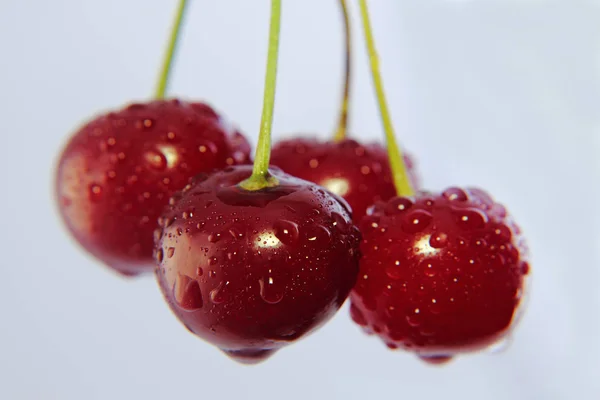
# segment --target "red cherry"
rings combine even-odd
[[[328,141],[322,142],[315,139],[307,139],[297,138],[277,143],[272,151],[271,163],[281,168],[287,173],[315,183],[344,198],[351,205],[354,222],[358,222],[365,214],[368,207],[378,201],[384,201],[396,195],[396,191],[391,174],[386,150],[379,144],[362,145],[351,139],[345,139],[338,142]],[[410,174],[413,187],[417,187],[418,179],[411,157],[405,155],[404,159]]]
[[[193,333],[221,349],[228,355],[241,362],[260,362],[280,348],[313,331],[330,319],[343,303],[357,278],[360,234],[352,223],[346,204],[316,185],[290,176],[275,168],[270,174],[279,180],[279,186],[248,192],[236,185],[251,175],[252,166],[236,166],[208,175],[200,175],[173,198],[168,209],[160,220],[156,252],[158,282],[171,308],[184,325]]]
[[[359,279],[351,295],[351,317],[368,332],[376,333],[390,348],[402,348],[415,352],[429,362],[442,362],[459,353],[478,350],[489,346],[507,336],[517,321],[524,291],[524,280],[529,271],[524,244],[504,207],[494,202],[485,192],[475,189],[450,188],[441,194],[435,195],[420,192],[415,198],[396,197],[385,203],[378,203],[363,220],[360,227],[363,234]]]
[[[61,216],[71,233],[86,250],[115,270],[125,275],[133,275],[153,269],[153,232],[156,228],[156,221],[171,195],[185,185],[190,177],[201,172],[249,161],[249,145],[242,135],[229,129],[209,106],[199,103],[187,103],[176,100],[161,101],[144,104],[134,104],[115,112],[100,116],[84,125],[69,141],[60,157],[56,178],[56,188]]]

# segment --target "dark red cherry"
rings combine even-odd
[[[309,139],[297,138],[277,143],[272,151],[271,163],[281,168],[288,173],[303,179],[314,182],[345,199],[351,205],[354,221],[358,222],[365,215],[367,208],[377,201],[386,200],[395,196],[396,192],[390,170],[387,153],[384,147],[378,144],[362,145],[351,139],[345,139],[338,142]],[[413,187],[417,187],[418,181],[413,162],[410,156],[405,155],[404,159],[411,178]]]
[[[270,174],[279,180],[279,186],[253,191],[244,190],[237,185],[251,174],[252,166],[236,166],[208,175],[199,176],[173,197],[167,210],[160,219],[161,228],[157,234],[156,259],[159,264],[157,271],[158,282],[171,308],[184,325],[193,333],[221,349],[228,355],[241,362],[260,362],[280,348],[313,331],[330,319],[343,303],[356,280],[358,269],[359,231],[352,223],[346,204],[315,184],[292,177],[275,168]]]
[[[121,110],[100,116],[86,124],[70,138],[59,159],[55,187],[60,213],[70,232],[88,252],[122,274],[133,275],[153,269],[153,235],[158,217],[172,194],[187,184],[189,178],[201,172],[249,161],[249,145],[243,136],[232,129],[207,105],[170,100],[131,105]]]
[[[517,228],[508,215],[504,207],[494,202],[484,191],[473,189],[451,188],[440,194],[419,193],[415,198],[396,197],[376,205],[360,224],[362,234],[360,270],[357,284],[351,294],[351,314],[354,321],[370,333],[376,333],[390,348],[402,348],[416,353],[428,363],[442,363],[457,354],[486,348],[507,336],[517,321],[525,290],[525,279],[529,270],[524,243]]]

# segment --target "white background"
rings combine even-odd
[[[389,352],[379,341],[364,336],[350,321],[345,307],[322,331],[284,350],[257,367],[241,367],[185,331],[168,310],[151,278],[128,281],[112,275],[78,249],[60,226],[51,194],[53,164],[61,144],[81,121],[97,112],[150,96],[175,2],[166,0],[0,0],[0,122],[2,149],[0,156],[0,244],[0,399],[303,399],[600,399],[600,211],[600,6],[595,2],[579,0],[545,1],[371,0],[371,10],[392,112],[400,139],[417,157],[426,186],[437,189],[454,184],[482,186],[507,205],[526,232],[532,252],[534,277],[530,305],[510,347],[504,353],[467,356],[442,368],[429,367],[408,354]],[[255,142],[260,117],[269,1],[199,0],[192,2],[172,88],[174,94],[207,100],[230,118]],[[274,128],[277,137],[302,131],[328,136],[333,130],[341,76],[341,24],[335,0],[285,1],[278,98]],[[383,139],[367,71],[363,42],[357,43],[352,129],[358,139]]]

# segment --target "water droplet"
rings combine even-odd
[[[218,261],[217,257],[211,257],[209,260],[209,265],[215,265],[219,262]]]
[[[257,364],[264,361],[272,355],[277,349],[258,349],[236,350],[229,350],[221,349],[224,353],[235,361],[239,362],[239,363],[248,365]]]
[[[211,233],[208,237],[209,242],[214,243],[218,242],[221,238],[221,234],[219,233]]]
[[[167,256],[168,258],[172,258],[175,252],[175,248],[173,247],[169,247],[167,250]]]
[[[396,197],[387,202],[386,206],[384,211],[386,215],[393,215],[401,213],[407,210],[412,207],[413,203],[410,199],[403,197]]]
[[[443,232],[434,232],[430,237],[429,241],[429,245],[434,248],[438,249],[446,247],[448,245],[449,239],[447,234]]]
[[[313,169],[318,167],[319,163],[317,159],[311,159],[309,162],[309,163],[310,168],[314,168]]]
[[[102,188],[100,185],[96,184],[91,184],[89,187],[89,196],[90,200],[95,202],[101,199],[102,192]]]
[[[232,226],[229,230],[229,234],[235,239],[241,239],[244,237],[244,233],[240,227],[236,226]]]
[[[426,259],[420,262],[420,267],[421,269],[427,277],[433,277],[437,274],[438,264],[437,260],[431,259]]]
[[[316,242],[320,244],[328,244],[331,240],[331,232],[325,227],[321,225],[311,225],[306,228],[306,233],[308,241]]]
[[[186,275],[178,274],[175,282],[174,291],[174,296],[176,304],[181,308],[187,311],[195,311],[203,307],[203,300],[201,290],[198,281],[187,276]]]
[[[443,192],[443,196],[448,200],[451,201],[464,202],[468,200],[468,196],[466,192],[459,188],[455,187],[452,187],[447,189]]]
[[[221,281],[216,288],[212,289],[210,293],[210,297],[211,301],[215,304],[219,304],[223,303],[226,299],[226,298],[223,291],[223,287],[225,286],[225,282]]]
[[[259,279],[260,295],[265,302],[269,304],[276,304],[280,302],[283,298],[283,291],[278,286],[273,277],[268,277]]]
[[[198,146],[198,151],[203,154],[217,154],[218,150],[218,149],[214,142],[208,141]]]
[[[421,311],[419,308],[415,308],[413,312],[406,316],[407,323],[412,327],[418,327],[420,326],[422,322]]]
[[[351,303],[350,308],[350,313],[352,320],[356,323],[361,326],[365,326],[367,325],[367,321],[365,317],[358,307],[353,303]]]
[[[299,234],[299,229],[297,224],[291,221],[287,220],[279,220],[274,224],[275,232],[275,236],[283,243],[287,245],[292,245],[298,242]]]
[[[439,365],[444,364],[450,361],[451,361],[452,357],[451,356],[443,355],[419,355],[418,357],[423,361],[430,364],[435,365]]]
[[[210,270],[209,272],[209,276],[210,278],[214,278],[218,275],[217,274],[215,270]]]
[[[400,260],[397,260],[392,263],[392,265],[387,266],[385,271],[387,275],[390,279],[397,280],[402,278],[405,273],[405,272],[402,267],[401,264]]]
[[[164,170],[167,166],[167,160],[164,154],[160,152],[153,150],[149,150],[144,155],[144,159],[148,164],[152,168],[156,170]]]
[[[472,230],[484,228],[487,222],[487,217],[480,210],[474,209],[455,209],[453,211],[455,218],[456,223],[461,229],[466,230]]]
[[[156,251],[155,258],[158,263],[161,263],[163,261],[164,255],[163,250],[161,249],[159,249]]]
[[[196,271],[196,275],[200,277],[201,275],[202,277],[204,272],[202,267],[200,266],[198,267],[197,267]]]
[[[338,229],[343,232],[347,231],[348,227],[348,221],[340,214],[336,212],[332,212],[331,215],[334,221],[333,225]]]
[[[113,170],[109,170],[111,171],[108,171],[106,175],[108,179],[113,179],[115,178],[117,174],[116,175],[116,171]]]
[[[490,239],[492,243],[497,244],[503,244],[509,242],[512,238],[512,233],[510,229],[506,225],[502,224],[498,224],[493,231],[493,235]]]
[[[403,230],[408,233],[415,233],[420,232],[427,228],[433,219],[432,214],[427,211],[423,210],[414,210],[403,220],[402,225]]]

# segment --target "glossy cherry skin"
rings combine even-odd
[[[274,168],[270,173],[280,181],[278,186],[257,191],[247,191],[236,185],[251,174],[251,166],[236,166],[208,175],[200,175],[180,193],[176,194],[160,221],[161,229],[157,231],[156,259],[158,263],[157,278],[163,293],[173,312],[191,332],[221,349],[237,361],[249,363],[261,361],[280,348],[315,330],[332,317],[346,299],[357,278],[360,234],[353,224],[346,203],[316,185],[290,176]]]
[[[124,275],[133,275],[153,270],[153,233],[157,226],[157,219],[172,194],[187,184],[189,178],[201,172],[249,161],[249,145],[242,135],[230,129],[210,107],[204,104],[170,100],[131,105],[121,110],[97,117],[84,125],[70,138],[59,159],[56,173],[55,188],[61,217],[75,239],[90,253],[113,269]]]
[[[392,349],[401,348],[414,352],[427,362],[440,363],[459,353],[474,351],[488,347],[508,335],[519,317],[525,289],[525,279],[529,272],[525,246],[519,230],[502,205],[495,203],[483,190],[451,188],[438,195],[420,192],[415,198],[399,197],[375,205],[361,223],[362,234],[360,271],[357,284],[351,294],[351,317],[368,332],[376,334]]]
[[[344,198],[351,205],[354,220],[357,224],[365,214],[368,207],[378,201],[384,201],[395,196],[396,192],[390,170],[386,149],[380,145],[375,143],[363,145],[351,139],[345,139],[339,142],[327,141],[321,141],[314,139],[297,138],[278,142],[273,148],[271,158],[271,164],[279,167],[290,174],[315,183]],[[413,187],[418,187],[419,183],[412,158],[406,154],[404,158],[412,183]]]

